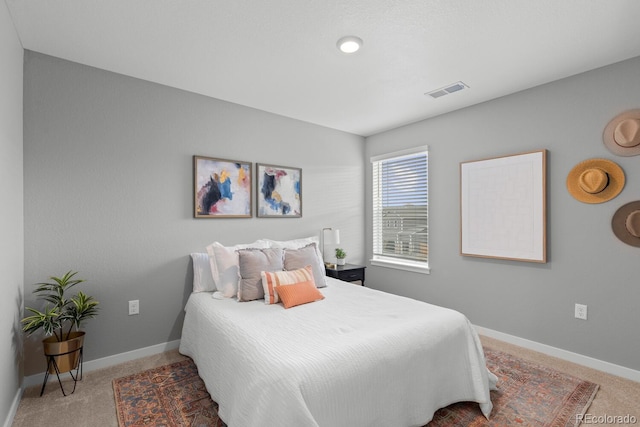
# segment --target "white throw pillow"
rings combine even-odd
[[[206,248],[209,257],[210,269],[216,289],[226,298],[230,298],[237,295],[238,287],[238,283],[240,279],[239,268],[239,259],[237,251],[239,249],[255,248],[260,249],[269,248],[267,241],[259,240],[248,244],[240,244],[227,247],[218,242],[214,242]]]
[[[210,263],[209,255],[206,253],[190,253],[193,263],[193,292],[212,292],[217,290],[213,279]]]
[[[311,237],[295,239],[283,241],[279,241],[268,239],[260,240],[268,243],[272,248],[295,249],[299,249],[304,247],[312,243],[316,243],[316,251],[321,263],[324,263],[323,259],[323,255],[320,246],[320,240],[318,236],[309,236]]]

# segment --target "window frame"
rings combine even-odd
[[[428,144],[404,150],[396,151],[370,157],[370,161],[372,166],[371,178],[372,188],[372,226],[371,233],[372,241],[371,246],[372,252],[371,265],[408,271],[426,274],[430,274],[429,251],[429,220],[428,216],[429,208],[429,193],[428,188],[429,180],[428,176],[429,166],[428,168],[429,161]],[[427,203],[426,208],[427,250],[427,257],[426,261],[415,260],[399,257],[385,256],[380,254],[376,255],[375,244],[376,246],[376,208],[375,206],[376,200],[380,197],[375,194],[379,189],[380,178],[375,179],[375,170],[380,162],[394,160],[398,160],[404,157],[410,157],[423,154],[426,155],[426,187]]]

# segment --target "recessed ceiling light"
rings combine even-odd
[[[363,40],[355,36],[346,36],[339,39],[337,43],[337,46],[340,51],[348,54],[357,52],[363,44]]]

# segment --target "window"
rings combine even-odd
[[[373,173],[373,253],[372,265],[377,265],[425,273],[429,273],[428,253],[428,147],[423,146],[417,148],[371,158]]]

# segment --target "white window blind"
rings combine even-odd
[[[372,158],[373,180],[373,261],[385,261],[389,263],[424,268],[428,267],[428,147],[419,148]]]

